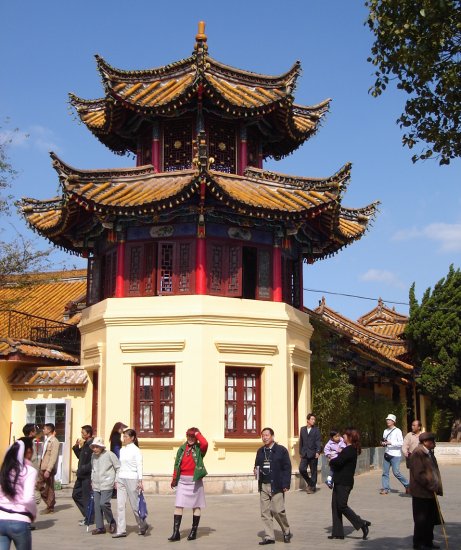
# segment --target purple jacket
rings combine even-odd
[[[327,443],[324,448],[324,453],[327,458],[332,459],[337,457],[341,449],[342,449],[346,447],[346,445],[342,437],[341,437],[339,442],[337,443],[330,439]]]

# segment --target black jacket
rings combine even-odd
[[[354,483],[354,477],[357,461],[357,450],[353,445],[349,445],[343,449],[336,458],[332,459],[329,464],[333,472],[333,480],[334,484],[353,487]]]
[[[78,459],[77,478],[84,479],[91,479],[91,459],[93,452],[90,446],[93,442],[93,438],[89,438],[80,449],[77,443],[72,448],[75,454]]]
[[[321,452],[322,443],[321,442],[321,436],[319,428],[315,426],[313,426],[308,434],[307,430],[307,426],[303,426],[300,431],[299,442],[299,450],[301,458],[314,458],[316,454]]]
[[[283,489],[289,489],[291,484],[291,474],[292,470],[291,463],[287,449],[284,446],[274,443],[271,453],[272,453],[271,468],[271,490],[272,494],[283,492]],[[262,471],[264,460],[264,445],[257,452],[255,462],[255,467],[259,466],[260,472]],[[258,483],[258,488],[261,492],[262,476],[260,475]]]

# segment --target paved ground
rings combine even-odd
[[[33,550],[51,550],[55,548],[107,549],[148,548],[164,549],[169,548],[205,549],[242,550],[259,548],[258,543],[263,533],[259,513],[259,496],[253,495],[207,496],[207,509],[204,510],[196,541],[186,541],[191,522],[191,511],[186,511],[181,528],[182,540],[172,544],[166,540],[171,535],[174,504],[174,496],[148,496],[149,522],[153,527],[146,538],[138,536],[131,510],[127,514],[128,538],[112,539],[110,535],[93,536],[77,524],[80,518],[71,498],[70,490],[58,491],[56,511],[53,516],[39,515],[36,530],[33,534]],[[314,496],[298,491],[289,493],[287,497],[287,512],[294,537],[289,550],[313,548],[318,549],[397,549],[412,548],[412,533],[411,498],[396,490],[386,496],[379,496],[380,472],[372,472],[357,477],[349,504],[358,514],[372,522],[369,540],[362,541],[358,533],[345,521],[346,537],[344,541],[327,539],[331,523],[330,505],[331,491],[324,485]],[[448,465],[441,468],[445,491],[445,495],[441,500],[451,550],[461,549],[461,466]],[[276,531],[277,544],[269,548],[284,547],[281,531]],[[444,549],[441,528],[436,527],[436,537]],[[397,489],[397,481],[391,475],[391,485]]]

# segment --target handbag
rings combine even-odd
[[[143,491],[140,491],[139,496],[138,509],[138,513],[139,517],[143,520],[147,517],[148,513],[147,506],[144,496]]]

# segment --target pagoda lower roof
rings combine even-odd
[[[275,123],[280,133],[278,143],[265,143],[264,155],[278,157],[289,153],[310,137],[317,129],[321,119],[328,110],[330,98],[314,106],[303,106],[294,104],[293,95],[295,84],[300,71],[300,65],[297,61],[288,72],[279,76],[269,76],[241,70],[222,64],[208,55],[206,50],[199,49],[191,56],[176,63],[153,69],[129,71],[114,68],[100,57],[96,56],[98,68],[105,88],[105,97],[93,100],[83,99],[70,93],[70,100],[80,119],[101,142],[116,152],[136,151],[136,141],[126,131],[127,121],[134,115],[145,117],[173,117],[187,105],[197,100],[198,94],[220,111],[235,118],[264,117],[276,112]]]
[[[189,170],[158,173],[150,166],[112,170],[79,170],[71,167],[52,155],[62,186],[62,197],[43,201],[32,199],[22,199],[22,210],[31,227],[57,244],[77,251],[78,247],[72,245],[71,233],[78,225],[82,230],[100,226],[107,217],[130,218],[148,216],[178,209],[181,205],[193,207],[197,204],[201,182],[205,183],[207,191],[205,207],[228,210],[249,218],[258,218],[289,225],[314,240],[321,241],[317,250],[312,252],[312,258],[316,259],[332,253],[362,236],[375,212],[376,204],[360,210],[346,209],[341,206],[342,193],[350,176],[351,165],[347,164],[333,176],[326,178],[300,178],[253,168],[247,169],[242,176],[210,170]]]

